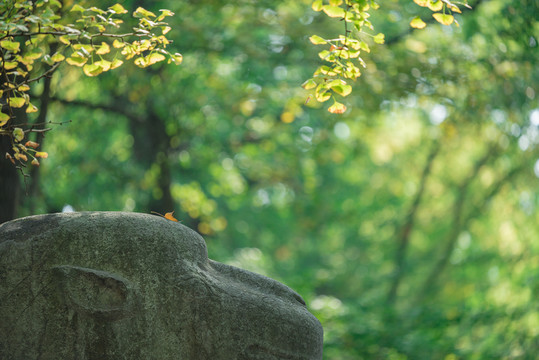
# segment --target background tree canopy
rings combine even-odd
[[[539,349],[539,200],[539,119],[537,51],[539,37],[538,0],[469,1],[474,10],[453,13],[460,26],[443,26],[435,22],[430,9],[419,7],[410,0],[386,1],[369,18],[377,32],[385,34],[385,44],[371,47],[362,76],[353,83],[353,94],[339,101],[348,107],[341,116],[327,113],[325,104],[306,100],[308,93],[299,86],[323,63],[309,37],[316,35],[329,40],[342,33],[344,24],[312,9],[312,1],[126,1],[121,4],[132,13],[139,5],[148,10],[169,9],[177,15],[166,18],[172,29],[166,36],[183,56],[182,66],[156,65],[142,70],[126,62],[121,70],[90,78],[74,67],[59,67],[49,84],[41,80],[33,91],[41,118],[63,123],[38,141],[50,155],[22,186],[17,216],[66,210],[119,210],[164,213],[175,210],[174,216],[205,236],[212,258],[274,277],[299,291],[325,327],[325,359],[534,359]],[[430,25],[420,31],[409,26],[418,15]],[[8,172],[1,172],[2,184],[8,184]],[[95,6],[106,8],[112,3],[95,1]]]

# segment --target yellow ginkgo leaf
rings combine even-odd
[[[434,13],[433,16],[438,22],[444,25],[449,25],[453,23],[454,19],[454,18],[452,15],[439,13]]]
[[[417,15],[410,23],[411,28],[422,29],[426,27],[426,23],[418,16]]]
[[[440,0],[429,0],[429,3],[428,1],[427,6],[430,10],[435,11],[440,11],[443,7],[443,2]]]

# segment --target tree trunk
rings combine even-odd
[[[5,157],[6,152],[11,152],[11,142],[9,136],[0,136],[0,223],[2,223],[14,219],[17,215],[18,204],[20,189],[20,181],[18,171],[15,165]]]

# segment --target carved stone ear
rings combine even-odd
[[[67,305],[77,312],[108,320],[118,320],[124,318],[133,316],[137,309],[137,295],[131,283],[127,280],[118,275],[104,271],[67,265],[60,265],[52,268],[59,285],[60,297]]]

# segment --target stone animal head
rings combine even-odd
[[[322,358],[322,328],[317,319],[308,312],[301,297],[289,288],[269,278],[209,260],[204,240],[197,234],[183,225],[150,215],[127,213],[73,213],[35,216],[9,222],[0,226],[0,359],[43,359],[114,360],[160,359],[213,359],[217,360],[250,359],[279,360],[283,359],[314,360]]]

